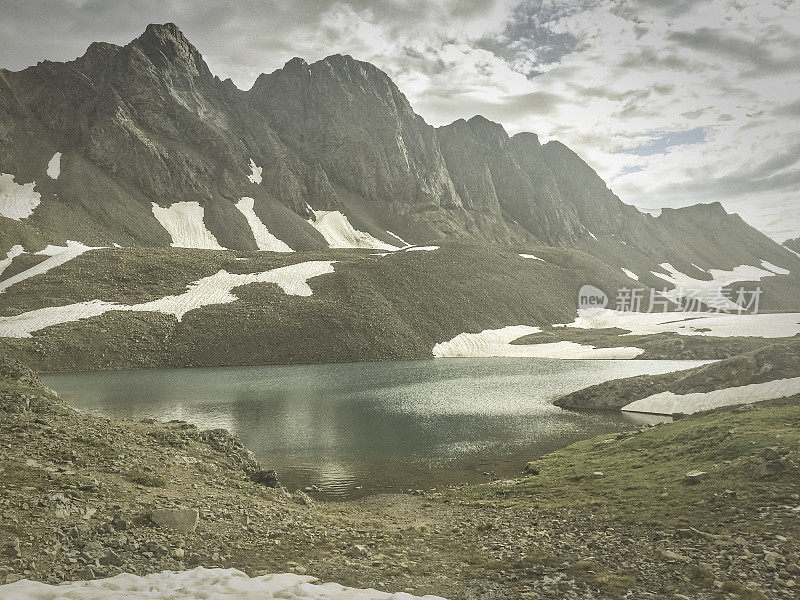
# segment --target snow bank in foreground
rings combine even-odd
[[[59,246],[49,245],[43,250],[35,253],[38,255],[46,255],[50,257],[28,269],[0,282],[0,293],[2,293],[8,288],[13,285],[36,275],[42,274],[73,259],[87,251],[99,248],[96,247],[90,247],[74,241],[68,241],[66,246]]]
[[[676,413],[688,414],[720,407],[741,404],[746,404],[791,396],[800,393],[800,377],[797,377],[723,389],[702,393],[693,393],[682,395],[666,392],[653,395],[633,402],[623,407],[622,411],[651,413],[668,415]]]
[[[741,307],[724,296],[721,291],[724,287],[736,282],[751,281],[760,281],[763,277],[774,276],[774,272],[765,270],[751,265],[740,265],[729,271],[716,269],[711,269],[707,271],[712,277],[711,281],[698,280],[679,271],[669,263],[661,263],[660,267],[669,273],[668,275],[651,270],[652,274],[675,285],[675,289],[668,291],[664,296],[677,304],[678,299],[690,293],[708,307],[723,310],[737,310]]]
[[[256,184],[260,184],[262,181],[262,167],[258,167],[251,157],[249,162],[249,166],[251,170],[251,174],[247,176],[248,180],[252,183]]]
[[[15,245],[6,253],[6,257],[0,261],[0,274],[2,274],[7,267],[12,263],[13,259],[20,255],[24,253],[24,248],[20,245]]]
[[[71,583],[54,586],[26,580],[0,586],[0,596],[5,600],[64,600],[68,599],[93,600],[167,600],[190,599],[219,600],[269,600],[273,599],[300,600],[444,600],[439,597],[429,596],[419,597],[404,593],[392,594],[371,589],[350,588],[334,583],[317,583],[314,577],[290,573],[267,575],[251,578],[239,570],[218,568],[208,569],[199,567],[192,570],[180,572],[167,571],[143,577],[131,574],[122,574],[108,579]]]
[[[125,305],[99,300],[81,302],[70,305],[43,308],[8,317],[0,317],[0,337],[30,337],[30,333],[55,325],[95,317],[110,311],[159,312],[175,316],[179,322],[186,313],[205,306],[230,303],[239,299],[231,292],[234,288],[255,283],[276,283],[287,295],[311,296],[313,292],[306,281],[311,278],[333,272],[333,261],[309,261],[258,273],[232,274],[223,270],[190,284],[184,293],[165,297],[149,302],[132,305]]]
[[[639,280],[639,276],[630,270],[626,268],[622,267],[621,269],[624,273],[627,276],[632,279],[637,281]]]
[[[285,243],[272,234],[254,211],[254,199],[250,197],[243,197],[234,205],[246,218],[253,234],[259,250],[279,252],[293,252],[293,250]]]
[[[61,164],[61,160],[62,152],[56,152],[50,160],[48,164],[47,173],[48,177],[55,180],[60,176]]]
[[[168,208],[164,208],[153,202],[152,209],[154,215],[161,225],[165,228],[172,238],[171,247],[223,250],[224,249],[206,227],[204,223],[204,209],[198,202],[194,201],[173,203]]]
[[[35,191],[36,182],[21,184],[14,183],[14,175],[4,173],[0,173],[0,215],[11,219],[18,220],[24,219],[30,216],[41,201],[41,195]]]
[[[624,312],[608,309],[580,309],[575,321],[562,326],[590,329],[618,328],[630,331],[629,335],[638,335],[674,332],[683,335],[700,335],[722,337],[740,336],[774,338],[791,337],[800,332],[800,313],[754,314],[728,314],[685,312],[647,313]]]
[[[538,257],[534,255],[530,254],[519,253],[518,256],[525,259],[530,259],[545,262],[544,259]]]
[[[582,359],[631,359],[643,353],[642,349],[630,347],[608,348],[598,348],[567,341],[537,344],[517,345],[510,343],[524,336],[541,332],[541,328],[521,325],[522,326],[509,326],[499,329],[488,329],[478,333],[462,333],[449,341],[434,345],[433,354],[435,358],[454,357],[513,357],[536,358]]]
[[[366,232],[356,230],[349,221],[347,217],[339,211],[312,210],[315,218],[307,221],[321,233],[331,248],[366,248],[386,250],[398,250],[399,247],[383,242]]]

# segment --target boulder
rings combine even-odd
[[[692,470],[686,473],[685,478],[686,483],[692,485],[697,484],[704,480],[707,476],[707,472],[702,471],[698,470]]]
[[[162,509],[154,510],[150,516],[152,522],[161,527],[172,529],[182,533],[191,533],[196,529],[199,519],[199,511],[193,508],[191,509]]]

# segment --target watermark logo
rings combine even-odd
[[[674,289],[650,290],[646,288],[625,288],[618,289],[615,298],[615,310],[621,312],[654,313],[676,311],[695,313],[715,313],[758,314],[762,291],[760,287],[749,289],[741,287],[737,290],[722,288],[697,288],[679,287]],[[585,285],[580,288],[578,300],[579,309],[595,309],[604,308],[609,305],[609,297],[600,289],[591,285]]]
[[[578,307],[581,309],[604,308],[609,304],[609,297],[600,289],[594,286],[586,284],[582,286],[579,291]]]

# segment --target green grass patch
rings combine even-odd
[[[125,474],[126,478],[133,483],[145,486],[145,487],[162,488],[167,487],[167,482],[165,478],[157,474],[138,469],[132,469]]]
[[[540,473],[516,484],[468,486],[454,493],[458,500],[480,504],[516,505],[533,503],[542,508],[572,508],[609,516],[630,522],[645,523],[660,527],[690,523],[714,522],[729,511],[750,510],[775,498],[800,491],[800,479],[793,469],[769,479],[756,479],[749,467],[764,448],[775,447],[791,452],[795,458],[800,447],[800,403],[796,397],[748,411],[723,410],[688,418],[618,439],[614,434],[580,442],[541,458],[533,463]],[[693,468],[708,472],[707,479],[698,485],[687,485],[683,476]],[[603,471],[603,478],[592,477],[595,471]]]

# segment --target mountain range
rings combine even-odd
[[[45,61],[16,73],[0,68],[0,290],[0,318],[17,316],[76,282],[115,281],[119,290],[129,281],[144,282],[149,269],[166,278],[160,290],[143,299],[153,300],[193,283],[178,249],[171,256],[154,249],[185,248],[247,253],[261,251],[327,258],[344,249],[364,248],[374,252],[346,259],[337,268],[403,250],[444,248],[442,258],[402,251],[410,289],[430,291],[428,304],[407,314],[406,290],[368,278],[358,281],[360,299],[383,298],[395,303],[390,329],[402,321],[417,341],[385,356],[417,356],[458,333],[481,327],[519,324],[499,321],[502,314],[537,325],[567,319],[574,313],[580,283],[599,285],[611,295],[620,287],[669,288],[696,285],[713,294],[737,281],[764,287],[762,309],[800,310],[800,255],[780,245],[716,203],[644,213],[620,200],[588,164],[558,140],[541,144],[535,133],[508,134],[501,125],[479,116],[435,128],[425,122],[386,73],[371,64],[338,54],[310,64],[297,57],[275,72],[261,75],[247,92],[213,75],[200,53],[173,24],[149,25],[143,34],[124,46],[93,42],[83,56],[69,62]],[[78,261],[83,279],[56,277],[46,286],[29,277],[81,253],[86,246],[135,249],[124,256],[142,272],[113,271],[108,258]],[[467,302],[472,312],[460,315],[448,290],[459,289],[468,297],[470,276],[476,286],[496,282],[479,293],[496,295]],[[120,298],[97,290],[67,294],[63,301]],[[540,269],[546,293],[537,298],[525,276]],[[345,355],[350,359],[371,355],[366,347]],[[435,284],[425,283],[434,271],[440,279]],[[127,293],[131,301],[141,296],[138,289]],[[539,303],[543,315],[524,303]],[[229,264],[215,257],[207,265]],[[377,267],[385,281],[389,267]],[[494,274],[511,273],[500,283]]]

